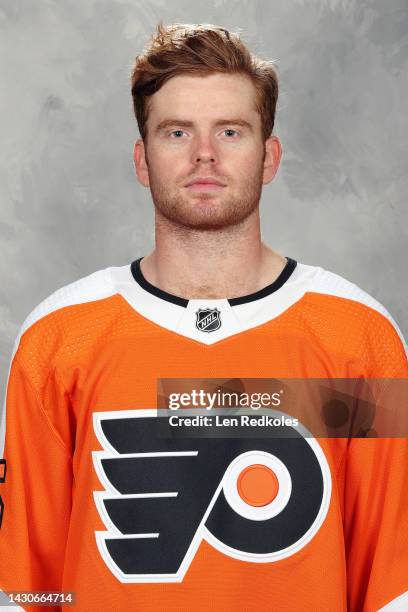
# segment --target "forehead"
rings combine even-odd
[[[172,78],[163,85],[160,90],[155,93],[150,100],[149,109],[149,121],[155,123],[164,119],[171,114],[175,116],[180,115],[180,119],[184,119],[188,113],[190,119],[196,119],[206,117],[213,119],[226,114],[226,109],[232,117],[238,114],[245,118],[256,122],[258,115],[255,104],[256,89],[249,77],[239,74],[228,74],[216,73],[203,76],[189,75],[179,75]]]

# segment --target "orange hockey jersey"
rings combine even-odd
[[[287,257],[287,265],[275,282],[256,293],[239,298],[185,300],[154,287],[143,277],[138,260],[129,265],[100,270],[56,291],[33,310],[20,329],[11,362],[0,439],[0,589],[5,592],[73,592],[75,611],[185,611],[364,612],[408,610],[408,444],[406,438],[322,437],[167,437],[158,433],[158,380],[260,379],[406,379],[408,375],[406,348],[398,327],[382,305],[350,282],[319,267],[304,265]],[[67,609],[59,601],[44,609],[17,599],[22,610]]]

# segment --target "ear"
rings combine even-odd
[[[150,186],[149,180],[148,167],[146,159],[145,145],[142,139],[138,139],[134,145],[133,156],[135,167],[136,173],[139,181],[143,186],[148,187]]]
[[[279,140],[276,136],[270,136],[265,142],[265,156],[263,170],[263,184],[266,184],[272,181],[278,169],[280,162],[282,154],[282,148],[281,144]]]

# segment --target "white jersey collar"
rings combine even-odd
[[[143,277],[140,267],[141,258],[126,266],[110,268],[115,289],[139,314],[160,326],[183,336],[207,345],[211,345],[276,318],[302,297],[307,290],[316,268],[300,264],[288,257],[287,264],[277,279],[271,284],[259,291],[243,297],[228,299],[192,299],[188,300],[167,293],[152,285]]]

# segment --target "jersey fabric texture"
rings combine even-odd
[[[11,361],[0,438],[0,588],[4,591],[74,591],[77,611],[197,611],[364,612],[408,610],[408,446],[405,438],[328,438],[281,440],[246,440],[241,448],[236,440],[171,440],[157,437],[155,426],[158,378],[408,378],[406,348],[399,329],[385,308],[361,289],[334,273],[287,258],[287,265],[274,283],[251,295],[229,299],[183,299],[160,290],[143,278],[139,259],[128,265],[103,269],[58,290],[33,310],[21,327]],[[293,486],[278,511],[269,514],[241,498],[228,504],[228,489],[239,471],[261,460],[277,475],[284,480],[290,472]]]

